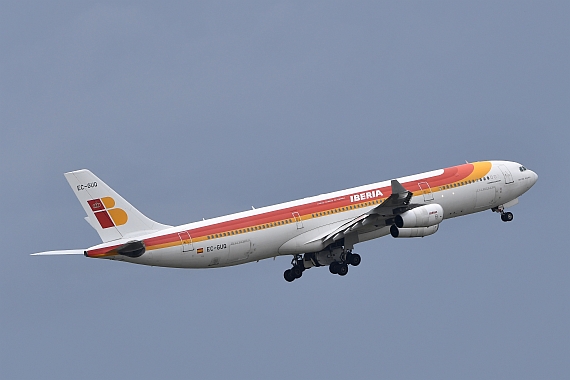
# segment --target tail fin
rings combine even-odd
[[[83,169],[64,174],[71,187],[88,216],[85,218],[96,231],[104,242],[161,230],[170,227],[156,222],[146,217],[96,176],[88,170]]]

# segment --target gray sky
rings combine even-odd
[[[38,2],[4,1],[0,7],[0,174],[2,263],[0,270],[0,377],[13,379],[190,378],[277,378],[504,379],[570,378],[570,263],[566,239],[570,225],[564,191],[570,186],[567,174],[570,108],[570,8],[566,2],[297,2],[242,1],[238,2]],[[389,237],[357,245],[364,262],[343,278],[330,275],[327,269],[312,269],[291,285],[282,279],[289,257],[223,269],[195,270],[155,268],[76,257],[29,257],[29,253],[47,250],[84,248],[100,242],[62,174],[66,171],[89,168],[145,214],[162,223],[178,224],[462,163],[490,159],[517,160],[539,174],[539,181],[513,210],[515,221],[505,224],[491,211],[446,221],[436,235],[423,239],[396,240]]]

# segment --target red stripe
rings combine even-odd
[[[250,228],[258,225],[290,219],[294,222],[293,212],[297,212],[302,216],[308,215],[321,212],[326,212],[336,208],[345,207],[356,204],[356,202],[350,202],[350,195],[360,194],[367,191],[356,192],[335,198],[328,199],[265,213],[263,214],[251,216],[189,230],[190,236],[197,238],[209,235],[217,234],[239,229]],[[420,191],[419,182],[428,182],[432,188],[459,181],[467,177],[474,171],[474,164],[464,164],[462,165],[448,168],[440,175],[402,183],[403,186],[410,191]],[[177,233],[161,236],[145,240],[147,246],[170,243],[179,240]],[[363,202],[366,202],[371,200],[384,199],[391,195],[391,187],[385,185],[385,187],[368,190],[369,192],[379,190],[385,195],[380,198],[368,199]]]
[[[198,238],[210,235],[218,234],[230,231],[249,228],[263,224],[272,223],[289,219],[291,220],[290,224],[295,223],[293,212],[297,212],[302,216],[329,211],[334,209],[386,198],[391,194],[391,186],[371,189],[366,191],[349,193],[349,194],[306,204],[260,214],[219,223],[194,229],[188,231],[191,237]],[[474,164],[465,164],[444,169],[443,173],[439,175],[402,183],[405,188],[410,191],[415,192],[423,190],[419,187],[419,182],[428,182],[432,189],[462,180],[469,176],[474,170]],[[145,240],[146,247],[150,247],[161,244],[165,244],[180,241],[178,233],[163,235]],[[349,196],[379,190],[383,193],[382,197],[364,200],[360,202],[351,202]],[[110,247],[88,252],[89,256],[107,252],[112,248]]]

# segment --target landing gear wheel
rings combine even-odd
[[[292,273],[290,269],[289,269],[284,272],[284,277],[287,282],[291,282],[295,280],[295,278]]]
[[[511,212],[508,212],[501,214],[501,220],[505,222],[508,222],[513,220],[513,214]]]
[[[303,272],[303,269],[298,266],[294,266],[294,267],[290,269],[291,275],[296,279],[301,277]]]
[[[329,269],[330,273],[334,274],[338,274],[338,270],[339,264],[340,263],[334,262],[330,264]]]
[[[348,265],[345,263],[343,263],[338,265],[337,274],[341,276],[345,276],[348,272]]]
[[[350,265],[354,266],[358,266],[361,262],[361,256],[358,254],[352,254],[346,259],[348,259],[347,261]]]

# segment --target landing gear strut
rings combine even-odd
[[[505,212],[504,209],[503,205],[501,205],[491,209],[493,212],[497,212],[501,214],[501,220],[505,222],[509,222],[513,220],[513,214],[510,212]]]

